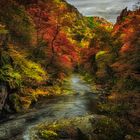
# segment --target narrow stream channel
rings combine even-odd
[[[62,97],[58,97],[50,99],[49,98],[49,103],[48,101],[44,102],[42,106],[41,107],[36,105],[37,106],[35,110],[26,114],[22,115],[23,116],[18,116],[15,120],[17,119],[18,121],[24,119],[25,119],[25,124],[23,124],[25,128],[24,127],[24,132],[21,133],[23,134],[19,134],[20,138],[15,138],[14,136],[13,140],[32,140],[32,138],[30,136],[30,130],[37,125],[44,122],[52,122],[61,119],[65,118],[66,119],[74,117],[83,116],[85,115],[94,113],[95,106],[96,102],[96,98],[95,94],[92,93],[91,85],[86,83],[81,75],[73,74],[68,81],[69,82],[64,83],[64,87],[65,85],[67,89],[71,91],[72,94],[69,94]]]
[[[44,121],[53,122],[54,120],[58,120],[64,118],[70,118],[79,116],[83,116],[87,114],[90,114],[94,112],[94,108],[96,97],[92,92],[90,85],[88,84],[84,81],[82,76],[74,74],[74,76],[73,74],[69,80],[69,84],[71,84],[68,86],[69,90],[73,91],[74,94],[72,95],[68,95],[68,96],[56,99],[52,99],[52,100],[53,101],[46,105],[47,106],[43,109],[43,113],[35,123],[28,127],[24,134],[24,140],[31,140],[30,135],[29,133],[31,128],[34,127],[40,123],[41,123]]]

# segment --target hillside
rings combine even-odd
[[[6,2],[3,0],[0,5],[1,25],[1,67],[1,78],[2,86],[8,93],[10,97],[7,102],[13,105],[9,106],[19,111],[23,108],[18,105],[22,104],[24,109],[29,107],[30,104],[37,99],[38,95],[44,93],[45,95],[50,93],[53,94],[53,91],[49,88],[50,92],[46,89],[48,85],[55,85],[59,89],[56,84],[60,84],[62,79],[70,74],[78,63],[80,51],[79,49],[88,43],[89,38],[85,37],[91,35],[87,20],[77,11],[77,9],[63,1],[53,1],[49,0],[45,1],[32,1],[32,2],[8,0]]]
[[[103,103],[99,103],[98,107],[98,111],[102,114],[106,115],[116,121],[123,129],[128,136],[135,140],[139,140],[139,127],[140,113],[139,108],[140,104],[140,94],[139,96],[140,88],[140,70],[139,72],[140,64],[139,46],[140,40],[140,31],[139,33],[140,25],[139,27],[140,19],[140,10],[138,9],[134,11],[129,11],[126,9],[124,9],[118,18],[117,21],[109,35],[103,42],[107,41],[108,47],[99,50],[96,54],[96,60],[92,66],[96,66],[96,75],[95,73],[96,81],[102,87],[107,89],[107,93],[105,94],[106,98]],[[102,96],[101,99],[102,101]]]

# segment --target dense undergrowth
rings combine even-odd
[[[122,132],[126,135],[126,139],[139,139],[139,123],[138,125],[139,117],[139,95],[140,89],[139,66],[139,61],[140,57],[139,52],[139,33],[140,13],[139,9],[134,11],[127,11],[127,9],[124,9],[118,19],[111,32],[110,37],[105,39],[108,40],[108,47],[103,49],[104,45],[99,45],[101,49],[95,54],[94,52],[93,54],[97,60],[93,62],[96,65],[90,65],[95,67],[96,71],[96,74],[94,73],[96,83],[107,87],[108,88],[106,96],[106,99],[99,103],[98,108],[98,112],[107,116],[111,118],[117,122],[124,132]],[[104,34],[103,35],[105,38]]]

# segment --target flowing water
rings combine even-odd
[[[51,122],[52,121],[61,119],[66,118],[70,118],[75,117],[82,116],[93,113],[95,109],[96,103],[96,99],[97,101],[95,94],[93,94],[91,87],[91,86],[84,81],[82,76],[75,74],[73,74],[69,79],[67,82],[65,82],[63,86],[67,88],[70,92],[70,94],[68,94],[62,97],[57,97],[50,99],[47,100],[45,99],[42,105],[36,105],[34,111],[32,111],[16,118],[17,120],[24,119],[26,120],[24,125],[25,127],[25,131],[22,135],[20,139],[27,140],[31,140],[30,135],[30,129],[41,123],[45,121]],[[14,140],[19,140],[19,138],[14,138]]]
[[[68,83],[65,83],[68,89],[72,91],[74,93],[72,95],[68,95],[64,97],[61,97],[57,99],[50,99],[52,100],[49,104],[47,103],[44,109],[40,112],[41,114],[41,116],[39,116],[38,120],[30,126],[27,129],[24,135],[24,140],[30,140],[29,131],[32,127],[34,127],[40,123],[48,120],[49,122],[53,120],[58,120],[64,118],[70,118],[79,116],[83,116],[87,114],[90,114],[94,112],[94,106],[96,101],[96,97],[92,92],[90,85],[88,84],[84,81],[82,76],[78,75],[72,75]],[[43,113],[41,113],[42,111]],[[70,85],[67,85],[68,84]]]

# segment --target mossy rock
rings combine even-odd
[[[42,130],[44,131],[40,131],[39,133],[43,139],[50,140],[58,140],[58,134],[56,132],[47,130]]]

